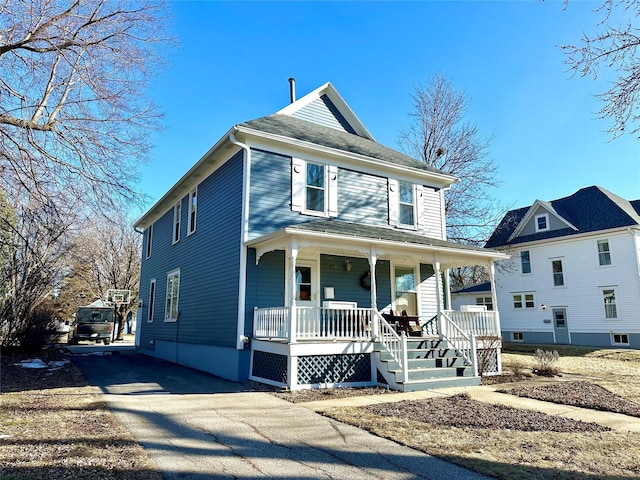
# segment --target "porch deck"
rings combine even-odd
[[[369,308],[274,307],[254,309],[253,342],[259,349],[288,358],[286,365],[288,372],[286,379],[275,383],[290,388],[313,388],[300,386],[291,378],[296,372],[296,359],[326,356],[342,357],[342,363],[348,355],[372,355],[369,382],[360,381],[360,385],[389,384],[394,388],[406,390],[418,388],[416,378],[427,382],[443,376],[448,360],[441,361],[446,358],[457,358],[457,364],[451,375],[465,379],[478,378],[478,351],[484,348],[482,341],[478,343],[477,338],[498,338],[500,334],[498,312],[486,311],[476,312],[444,311],[434,317],[420,318],[421,334],[417,337],[408,337],[387,321],[379,311]],[[435,367],[428,362],[415,360],[415,343],[411,340],[416,340],[426,349],[417,357],[441,359]],[[286,345],[286,349],[276,350],[266,345]],[[500,370],[499,354],[495,369]],[[354,370],[353,366],[344,368]]]

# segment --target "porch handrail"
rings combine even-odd
[[[400,336],[396,331],[387,321],[378,310],[373,310],[373,315],[375,315],[375,319],[378,323],[379,329],[379,336],[376,340],[381,344],[384,350],[390,354],[394,361],[398,363],[403,373],[404,382],[408,382],[408,373],[407,342],[407,338],[403,331]]]
[[[443,340],[447,341],[455,350],[459,352],[472,368],[475,376],[477,376],[476,347],[475,335],[472,333],[466,334],[447,314],[448,312],[441,311],[442,326],[443,326],[441,334]]]
[[[463,331],[476,336],[501,336],[497,311],[466,311],[448,310],[443,312]]]

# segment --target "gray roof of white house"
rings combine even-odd
[[[625,227],[640,227],[640,200],[628,201],[599,186],[589,186],[581,189],[569,196],[548,202],[552,206],[553,211],[576,228],[567,228],[545,231],[527,235],[521,235],[509,240],[513,232],[517,229],[519,224],[525,217],[531,206],[508,211],[485,245],[488,249],[510,245],[582,234]]]

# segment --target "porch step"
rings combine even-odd
[[[408,372],[408,377],[409,381],[425,380],[447,378],[468,377],[472,375],[470,367],[466,366],[460,367],[427,368],[411,368]],[[403,374],[402,370],[399,369],[395,370],[389,370],[395,377],[396,382],[401,383],[403,382]]]

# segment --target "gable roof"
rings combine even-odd
[[[373,137],[340,95],[330,82],[328,82],[309,93],[275,113],[303,119],[314,119],[316,124],[317,123],[334,128],[343,129],[350,133],[375,141]],[[323,111],[327,114],[322,115]]]
[[[529,222],[533,219],[536,214],[542,209],[551,214],[562,223],[566,225],[567,227],[577,231],[577,228],[574,226],[560,214],[556,210],[551,202],[536,200],[532,206],[528,208],[527,212],[509,237],[509,241],[518,236]]]
[[[492,248],[535,241],[626,227],[640,227],[640,213],[638,209],[640,201],[631,202],[616,195],[599,186],[590,186],[579,190],[570,196],[544,203],[536,202],[531,206],[508,211],[485,245],[488,248]],[[525,235],[519,235],[526,223],[537,207],[548,205],[558,217],[564,221],[568,227]]]
[[[311,144],[319,145],[328,148],[392,163],[402,167],[408,167],[448,177],[454,182],[454,177],[424,163],[367,138],[283,114],[274,114],[245,122],[237,125],[240,131],[252,130],[254,134],[260,132],[285,138],[294,139]]]
[[[327,83],[273,114],[234,125],[133,225],[137,228],[146,228],[200,182],[211,170],[213,165],[228,160],[228,149],[237,146],[236,141],[232,139],[236,133],[242,133],[308,149],[314,149],[350,157],[356,161],[374,163],[376,168],[380,167],[410,175],[416,178],[427,178],[438,188],[445,188],[457,181],[456,177],[376,142],[364,126],[331,84]]]

